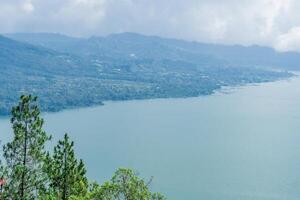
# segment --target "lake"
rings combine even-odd
[[[300,200],[300,77],[287,80],[233,88],[226,88],[213,95],[194,98],[145,100],[120,102],[107,102],[105,106],[89,108],[69,110],[57,113],[45,114],[45,129],[54,136],[52,146],[67,131],[75,142],[77,155],[86,161],[89,177],[102,182],[110,178],[115,170],[119,167],[128,167],[136,169],[142,177],[149,179],[153,175],[152,190],[163,193],[171,200]],[[11,130],[8,119],[2,118],[0,122],[0,135],[6,141]]]

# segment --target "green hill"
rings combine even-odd
[[[106,37],[74,38],[58,34],[42,33],[7,34],[11,39],[0,35],[0,81],[1,85],[0,92],[0,114],[8,114],[13,102],[22,94],[33,94],[39,96],[42,109],[46,111],[58,111],[62,109],[85,106],[98,105],[107,100],[120,100],[179,97],[191,97],[210,94],[223,86],[231,86],[249,83],[271,81],[292,76],[291,74],[280,70],[291,69],[297,67],[291,62],[297,61],[300,56],[296,53],[278,53],[271,49],[258,47],[225,46],[196,43],[130,33],[114,34]],[[296,58],[285,63],[285,56]],[[272,56],[279,56],[277,60]],[[281,61],[285,65],[279,65]]]

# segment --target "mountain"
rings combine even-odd
[[[48,48],[57,51],[63,50],[82,39],[78,38],[71,37],[60,34],[52,33],[16,33],[12,34],[7,34],[3,36],[13,39],[17,41],[28,43],[37,46]]]
[[[53,50],[21,42],[15,41],[6,37],[0,36],[0,67],[5,68],[10,70],[14,69],[18,71],[26,74],[31,73],[65,75],[67,74],[70,75],[78,73],[79,68],[86,64],[78,57],[65,53],[60,53]],[[89,69],[85,69],[86,73],[90,70]],[[79,71],[82,73],[82,70]]]
[[[15,34],[9,34],[8,37],[20,41],[62,52],[68,53],[86,58],[88,58],[96,64],[100,61],[107,64],[114,65],[134,65],[134,63],[147,62],[155,63],[168,62],[174,63],[175,60],[185,64],[184,69],[194,66],[193,62],[198,65],[224,64],[226,60],[220,60],[215,57],[203,54],[197,54],[193,52],[178,48],[174,48],[174,46],[164,44],[163,39],[156,37],[143,36],[138,34],[132,33],[114,34],[107,37],[92,37],[87,39],[83,38],[74,38],[58,34],[38,33],[19,33]],[[167,67],[164,63],[163,68]]]
[[[292,76],[286,69],[297,69],[299,53],[279,53],[269,48],[215,45],[191,42],[181,40],[167,39],[154,36],[146,36],[133,33],[113,34],[106,37],[74,38],[58,34],[44,33],[19,33],[0,36],[0,96],[0,114],[8,114],[13,101],[14,103],[20,94],[29,93],[39,96],[42,109],[46,111],[57,111],[68,108],[85,106],[98,105],[107,100],[120,100],[179,97],[190,97],[210,94],[223,86],[230,86],[276,80]]]
[[[300,54],[296,52],[278,52],[271,48],[259,46],[223,45],[184,41],[184,40],[162,38],[155,36],[146,36],[134,33],[111,34],[106,37],[74,38],[57,34],[33,33],[9,34],[7,36],[20,41],[25,41],[32,44],[43,46],[47,48],[78,55],[79,56],[88,56],[92,58],[97,58],[110,61],[116,59],[128,60],[133,59],[172,60],[177,60],[200,65],[218,65],[255,67],[272,68],[277,68],[287,70],[300,70]]]
[[[56,110],[57,105],[65,107],[73,106],[72,99],[78,91],[77,87],[72,86],[70,82],[66,82],[66,80],[72,80],[80,74],[82,76],[86,75],[91,75],[95,73],[89,65],[78,57],[63,53],[60,53],[55,51],[25,43],[20,42],[1,36],[0,37],[0,81],[1,85],[0,92],[0,114],[2,113],[7,114],[12,104],[18,97],[21,93],[29,93],[38,94],[41,98],[42,105],[45,110]],[[85,97],[78,92],[78,101]],[[74,95],[67,96],[68,93],[72,93]],[[102,103],[99,99],[97,103]],[[69,83],[68,87],[64,86]],[[61,96],[66,96],[62,98]]]

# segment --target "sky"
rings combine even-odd
[[[154,35],[172,38],[176,38],[194,41],[214,43],[233,44],[251,45],[255,44],[260,45],[270,46],[282,51],[300,51],[300,0],[0,0],[0,33],[25,32],[49,32],[60,33],[73,36],[87,37],[92,36],[103,36],[111,33],[130,32],[135,32],[148,35]]]

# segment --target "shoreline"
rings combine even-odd
[[[292,75],[291,77],[279,78],[275,80],[247,83],[241,83],[241,84],[226,86],[228,85],[221,86],[217,89],[212,90],[210,93],[198,95],[199,96],[192,96],[172,97],[168,97],[138,98],[134,99],[116,100],[106,100],[102,101],[102,104],[98,104],[86,106],[77,106],[58,109],[55,111],[40,111],[43,113],[42,115],[54,114],[57,113],[69,111],[79,109],[96,108],[94,107],[104,106],[108,103],[133,102],[131,101],[147,101],[158,100],[181,99],[193,98],[206,97],[214,95],[225,94],[230,94],[238,89],[242,89],[243,87],[254,86],[258,86],[262,84],[266,84],[271,83],[285,81],[290,81],[300,76],[300,72],[293,71],[289,71]],[[2,120],[9,119],[10,115],[11,114],[0,114],[0,120]]]

